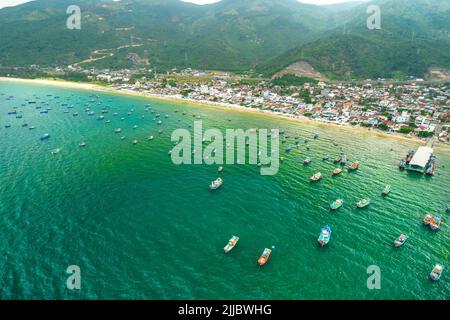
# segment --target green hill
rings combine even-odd
[[[65,65],[79,62],[90,57],[92,52],[102,49],[108,49],[113,55],[95,62],[94,66],[117,68],[133,66],[134,62],[127,58],[130,52],[149,60],[151,66],[166,69],[177,67],[193,67],[207,69],[238,70],[247,70],[280,54],[291,48],[316,40],[324,33],[337,25],[332,12],[313,5],[301,4],[294,0],[227,0],[211,5],[200,6],[176,0],[123,0],[119,2],[110,1],[76,0],[38,0],[17,7],[0,10],[0,64],[7,65]],[[82,30],[66,30],[65,25],[66,16],[65,9],[72,4],[78,4],[82,11]],[[118,49],[132,44],[138,46]]]
[[[400,0],[384,0],[370,3],[380,5],[381,15],[381,30],[369,30],[366,26],[366,20],[368,16],[366,12],[367,4],[359,6],[344,15],[349,18],[344,26],[339,27],[326,36],[318,40],[300,47],[290,50],[269,62],[261,65],[257,69],[260,73],[271,75],[297,61],[302,60],[310,63],[314,68],[332,79],[365,78],[389,78],[402,77],[406,75],[424,76],[429,67],[436,66],[450,69],[450,0],[418,0],[414,1]]]

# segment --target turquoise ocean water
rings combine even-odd
[[[428,278],[433,265],[440,262],[450,269],[449,214],[444,211],[450,203],[450,151],[436,147],[438,174],[431,178],[398,170],[398,162],[415,143],[402,140],[383,138],[356,130],[343,130],[318,124],[302,124],[272,117],[119,95],[92,92],[36,85],[0,82],[0,298],[5,299],[407,299],[448,299],[450,295],[450,275],[447,268],[440,282],[434,283]],[[211,193],[207,185],[218,176],[217,165],[173,165],[167,152],[174,146],[169,137],[173,129],[193,126],[194,116],[201,115],[204,128],[283,128],[289,137],[282,147],[282,156],[286,158],[276,176],[261,176],[256,165],[224,165],[223,188]],[[332,159],[342,150],[353,160],[361,161],[361,170],[331,178],[331,172],[336,166],[330,161],[322,161],[323,154],[328,153]],[[81,269],[81,290],[66,289],[66,267],[77,264]],[[369,290],[366,284],[370,264],[381,268],[381,290]],[[421,223],[426,212],[444,215],[441,230],[434,232]],[[317,245],[317,237],[324,224],[333,227],[331,242],[325,249]],[[265,247],[274,247],[269,263],[260,269],[256,262]],[[233,234],[241,238],[235,249],[225,256],[222,249]],[[407,233],[411,238],[403,247],[395,249],[391,243],[401,233]],[[354,203],[364,195],[373,198],[370,207],[359,211]],[[328,205],[341,196],[347,202],[338,212],[329,212]],[[311,185],[307,179],[317,171],[324,173],[324,180]],[[385,184],[392,184],[392,193],[383,199],[380,194]],[[95,119],[105,107],[110,110],[103,121]],[[311,165],[303,166],[305,156],[312,156]],[[161,114],[162,125],[158,125],[154,119],[157,113]],[[39,139],[45,132],[52,136],[46,142]],[[300,148],[295,148],[294,139],[301,136]],[[287,155],[283,150],[290,143],[294,148]],[[6,114],[15,109],[22,118]],[[318,140],[311,139],[314,132],[321,133]],[[114,128],[122,128],[122,134],[114,134]],[[96,113],[92,116],[87,115],[86,107]],[[77,147],[83,140],[88,145],[84,148]],[[303,140],[310,137],[309,150]],[[50,107],[48,115],[39,112]],[[155,113],[145,109],[149,103]],[[60,154],[50,153],[60,147]],[[155,140],[146,141],[151,134]]]

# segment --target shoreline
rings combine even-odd
[[[34,84],[61,87],[65,88],[125,95],[136,97],[140,97],[187,105],[195,105],[212,108],[226,110],[230,110],[234,112],[239,112],[252,113],[280,119],[294,121],[292,122],[311,124],[326,127],[332,127],[349,131],[357,131],[366,133],[393,140],[402,140],[424,145],[428,141],[415,137],[409,137],[399,133],[388,133],[381,131],[358,126],[353,126],[349,124],[340,124],[317,121],[301,116],[293,116],[266,110],[253,109],[233,104],[223,103],[182,98],[181,96],[169,96],[144,92],[139,92],[125,89],[123,90],[116,88],[90,83],[84,83],[61,80],[49,79],[26,79],[18,78],[0,77],[0,81],[9,82]],[[450,149],[449,145],[439,142],[435,148],[441,148]]]

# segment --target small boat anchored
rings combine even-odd
[[[344,200],[342,199],[338,199],[336,200],[332,203],[330,205],[330,209],[332,210],[336,210],[343,206],[344,202]]]
[[[227,253],[233,249],[236,245],[239,240],[239,237],[235,236],[231,236],[233,237],[229,240],[228,244],[224,247],[224,252]]]
[[[385,186],[382,192],[380,193],[384,196],[385,196],[389,194],[391,190],[391,185],[385,185]]]
[[[437,230],[439,229],[442,222],[442,216],[440,215],[436,215],[433,220],[430,224],[430,228],[433,230]]]
[[[362,208],[366,207],[371,203],[371,199],[369,197],[365,197],[365,198],[359,200],[356,205],[358,208]]]
[[[211,190],[215,190],[221,187],[223,183],[223,180],[221,178],[217,178],[217,179],[211,182],[210,187]]]
[[[322,246],[324,246],[328,244],[330,240],[331,234],[332,229],[328,226],[324,226],[321,230],[321,232],[318,239],[318,243]]]
[[[355,161],[357,162],[353,162],[349,167],[348,165],[348,169],[349,171],[353,171],[358,170],[360,165],[359,162]]]
[[[340,174],[344,171],[340,168],[336,168],[332,173],[332,176],[335,176]]]
[[[428,226],[434,219],[434,215],[432,214],[426,214],[423,220],[424,225]]]
[[[444,268],[441,264],[436,264],[430,274],[430,276],[433,281],[437,281],[441,278]]]
[[[58,148],[56,149],[55,149],[51,152],[54,156],[55,155],[59,154],[61,150]]]
[[[303,163],[306,165],[310,163],[312,161],[310,157],[307,157],[305,158]]]
[[[315,182],[321,180],[323,176],[321,176],[323,175],[319,172],[315,174],[310,178],[310,182]]]
[[[261,266],[265,265],[269,259],[271,254],[272,249],[265,248],[262,254],[258,260],[258,264]]]
[[[399,247],[403,245],[404,245],[405,241],[406,242],[408,238],[408,236],[404,234],[402,234],[394,241],[394,245],[395,247]]]

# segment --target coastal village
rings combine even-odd
[[[430,84],[421,79],[412,79],[407,82],[395,82],[382,79],[375,81],[370,80],[352,83],[344,82],[305,81],[301,85],[279,84],[275,81],[265,79],[257,80],[233,76],[225,72],[210,73],[205,71],[187,69],[180,71],[175,70],[150,78],[143,77],[136,79],[131,70],[115,71],[104,70],[88,74],[91,80],[106,82],[119,89],[202,102],[238,105],[242,107],[258,109],[285,115],[291,117],[307,117],[313,120],[343,125],[360,126],[424,138],[434,137],[447,144],[450,140],[450,85],[446,84]]]
[[[289,117],[305,117],[312,120],[329,123],[365,127],[369,130],[379,130],[389,133],[397,133],[424,139],[433,138],[443,143],[450,143],[450,84],[446,82],[430,83],[422,79],[411,77],[406,81],[397,81],[386,79],[344,82],[334,81],[323,81],[286,75],[289,79],[284,81],[283,77],[278,79],[252,78],[248,75],[238,75],[227,72],[188,69],[182,70],[174,69],[170,72],[158,73],[150,69],[134,69],[112,70],[84,69],[79,66],[62,67],[44,71],[35,65],[35,69],[51,75],[58,74],[58,78],[71,79],[68,75],[75,74],[84,82],[92,82],[110,86],[122,91],[128,91],[205,103],[231,105],[271,112]]]

